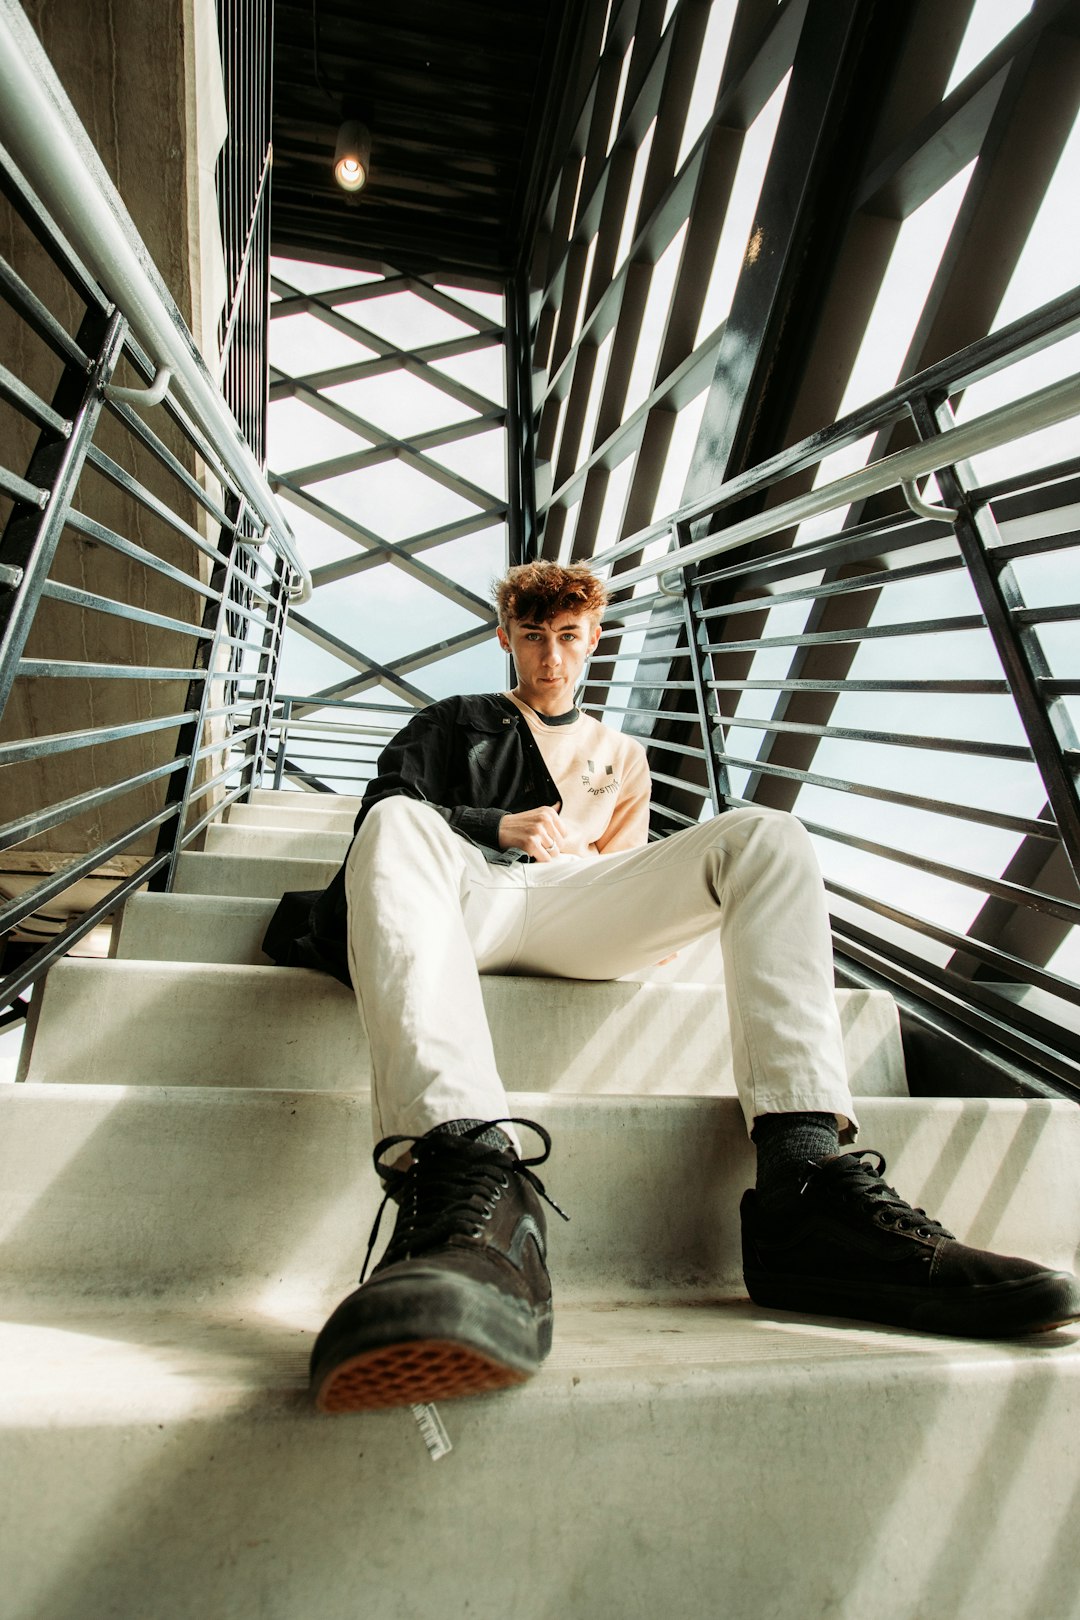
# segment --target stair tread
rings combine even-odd
[[[321,1321],[183,1308],[162,1301],[30,1299],[0,1295],[0,1426],[24,1428],[64,1422],[156,1422],[221,1413],[239,1407],[306,1407],[307,1359]],[[1018,1341],[975,1341],[760,1310],[745,1299],[722,1298],[695,1302],[557,1302],[552,1353],[535,1378],[514,1397],[540,1402],[587,1397],[640,1398],[643,1386],[703,1398],[750,1379],[766,1391],[812,1376],[892,1385],[898,1375],[930,1364],[937,1372],[1042,1363],[1056,1378],[1080,1376],[1080,1333],[1068,1328]]]

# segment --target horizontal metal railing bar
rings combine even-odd
[[[1022,1028],[1012,1007],[985,996],[978,981],[960,982],[954,987],[931,965],[892,946],[886,957],[872,935],[863,930],[834,920],[834,938],[841,960],[869,970],[877,980],[884,980],[921,1005],[939,1010],[959,1021],[994,1046],[1020,1058],[1029,1074],[1035,1069],[1054,1080],[1042,1094],[1060,1098],[1062,1084],[1080,1101],[1080,1067],[1071,1055],[1053,1045],[1059,1034],[1053,1027],[1028,1016]]]
[[[18,500],[23,501],[42,509],[48,504],[49,492],[30,483],[5,467],[0,466],[0,491]]]
[[[881,588],[889,585],[951,572],[961,572],[964,568],[963,559],[958,555],[933,559],[891,570],[881,570],[870,574],[831,581],[790,591],[774,593],[762,598],[742,600],[703,610],[696,616],[705,621],[739,614],[767,612],[775,608],[799,601],[829,600],[838,597]]]
[[[977,614],[866,627],[857,627],[776,637],[751,638],[704,645],[702,651],[724,653],[789,647],[838,645],[845,643],[895,639],[926,634],[967,633],[987,628],[984,616]]]
[[[692,781],[680,779],[655,770],[650,770],[650,776],[653,783],[659,783],[673,787],[681,791],[688,791],[704,799],[710,798],[710,792],[708,787]]]
[[[619,577],[622,586],[679,569],[778,533],[826,513],[872,497],[951,465],[1069,419],[1080,409],[1080,379],[1070,376],[990,411],[969,423],[949,428],[931,438],[885,456],[859,469],[683,546],[663,558],[640,564]],[[697,518],[716,510],[716,496],[676,513],[671,521],[685,528]],[[594,569],[606,565],[611,554],[591,559]]]
[[[831,893],[915,932],[1002,971],[1005,976],[1029,983],[1071,1002],[1080,1002],[1080,987],[1018,957],[946,928],[927,919],[861,893],[826,878],[825,887]],[[935,969],[944,975],[949,972],[921,958],[909,956],[909,961],[924,970]],[[843,932],[851,925],[844,919],[833,916],[832,923],[834,932]],[[877,940],[876,947],[884,955],[897,948],[890,941]],[[909,954],[898,950],[903,957]]]
[[[1036,608],[1010,609],[1011,615],[1014,622],[1025,625],[1036,625],[1046,623],[1072,622],[1080,619],[1080,604],[1071,603]]]
[[[61,870],[53,874],[44,882],[24,891],[0,909],[0,932],[7,931],[103,864],[121,853],[136,839],[176,815],[180,804],[176,802],[165,806]]]
[[[1032,760],[1032,750],[1025,745],[997,744],[965,739],[942,738],[933,736],[814,725],[810,723],[779,721],[743,716],[714,715],[716,723],[735,730],[782,732],[846,741],[880,744],[1028,763]]]
[[[603,567],[661,538],[673,523],[692,524],[753,493],[767,489],[892,424],[908,417],[910,397],[917,394],[932,396],[944,392],[953,393],[1071,335],[1080,320],[1080,292],[1072,290],[911,377],[833,424],[828,430],[811,435],[717,487],[669,517],[652,524],[592,557],[590,566]],[[950,461],[966,459],[978,451],[959,448],[948,455]],[[918,478],[938,468],[932,466],[902,473],[903,478]],[[776,533],[792,526],[790,518],[775,524]],[[772,508],[765,516],[770,517],[781,508]],[[843,498],[834,505],[851,504]],[[637,569],[627,579],[639,577]]]
[[[207,671],[188,667],[137,666],[84,662],[70,660],[23,658],[18,665],[18,677],[44,678],[133,679],[156,681],[203,680],[207,678]]]
[[[180,713],[149,720],[144,719],[128,723],[53,734],[28,741],[19,741],[0,744],[0,766],[6,765],[98,745],[128,737],[181,725],[197,717],[197,710],[187,710]]]
[[[200,761],[210,755],[233,749],[242,742],[259,734],[260,726],[256,724],[222,738],[213,740],[197,749],[195,756],[196,761]]]
[[[608,611],[617,620],[626,620],[639,613],[654,612],[657,605],[670,606],[670,598],[656,593],[646,597],[635,598],[629,601],[612,604]],[[684,621],[681,613],[664,618],[649,616],[648,622],[640,627],[632,624],[623,625],[626,633],[649,633],[684,627]],[[603,637],[618,633],[618,625],[609,627],[605,624],[601,631]]]
[[[250,790],[251,783],[241,782],[233,791],[207,809],[194,826],[185,832],[178,841],[178,849],[182,851],[198,836],[211,821],[223,814],[224,810]],[[234,774],[236,769],[244,769],[238,765],[227,774]],[[246,764],[250,765],[252,761],[248,760]]]
[[[773,679],[762,678],[741,680],[727,679],[710,679],[706,684],[714,690],[759,691],[853,694],[900,695],[909,694],[1010,696],[1010,689],[1006,681],[993,679],[876,679],[856,680],[839,678],[834,680],[801,678]]]
[[[1080,540],[1080,533],[1072,531],[1065,533],[1036,537],[1020,541],[999,543],[987,548],[987,556],[992,564],[999,565],[1018,560],[1075,548]]]
[[[138,775],[110,785],[81,793],[48,808],[25,815],[0,828],[0,850],[4,850],[46,831],[77,815],[100,807],[139,787],[145,786],[185,767],[188,763],[188,756],[182,756]]]
[[[377,713],[394,717],[399,715],[409,719],[417,712],[412,706],[395,705],[384,702],[368,702],[354,699],[325,697],[318,700],[320,705],[329,708],[341,708],[360,713]],[[311,694],[288,693],[279,691],[275,698],[275,704],[281,706],[288,704],[311,704],[313,699]]]
[[[609,703],[604,705],[603,712],[615,714],[628,714],[637,716],[662,719],[680,723],[692,724],[700,729],[700,720],[696,709],[684,711],[674,711]]]
[[[220,554],[216,546],[207,540],[164,500],[155,495],[138,479],[97,446],[91,445],[87,454],[87,463],[144,509],[160,519],[179,536],[189,542],[200,552],[215,562],[220,560]]]
[[[221,784],[237,774],[250,760],[246,758],[229,763],[213,776],[194,788],[188,798],[189,807],[197,803]],[[223,803],[216,803],[212,808],[216,813],[224,808]]]
[[[9,1005],[55,961],[126,901],[129,896],[143,886],[160,870],[168,865],[170,858],[169,851],[149,858],[146,865],[122,882],[26,960],[0,984],[0,1005]]]
[[[676,743],[666,739],[661,739],[651,736],[643,736],[637,739],[648,749],[658,748],[701,760],[705,759],[705,750],[700,747]],[[603,705],[581,705],[583,711],[599,716],[604,713]]]
[[[769,761],[747,759],[724,751],[716,755],[717,760],[729,767],[862,797],[981,825],[1057,842],[1060,835],[1055,823],[918,795],[775,764]]]
[[[662,803],[654,802],[649,806],[652,811],[666,819],[671,820],[683,827],[694,827],[698,825],[697,820]]]
[[[60,322],[5,259],[0,256],[0,299],[7,303],[33,332],[66,363],[86,372],[90,370],[90,360]]]
[[[843,529],[796,547],[788,546],[695,574],[695,583],[703,588],[719,584],[731,584],[748,578],[757,583],[767,580],[800,577],[827,569],[875,561],[883,552],[898,553],[925,545],[931,540],[941,543],[943,537],[937,527],[917,519],[906,510],[900,514],[892,514]]]
[[[1080,905],[1028,887],[935,860],[924,854],[904,850],[811,820],[800,818],[807,831],[835,842],[942,879],[1070,923],[1075,926],[1080,920]]]
[[[262,643],[254,642],[238,637],[223,634],[218,639],[218,644],[223,647],[227,646],[261,655],[267,651]],[[238,676],[240,672],[234,672]]]
[[[374,761],[361,759],[359,752],[347,754],[337,754],[324,751],[306,752],[298,750],[290,749],[289,757],[296,764],[308,764],[315,763],[326,764],[335,763],[354,764],[358,763],[368,764]]]
[[[271,721],[273,731],[288,735],[298,731],[316,734],[345,733],[361,732],[374,738],[389,738],[396,735],[400,727],[363,727],[351,726],[345,722],[319,721],[300,717],[293,719],[283,720],[276,718]]]
[[[1038,677],[1036,684],[1045,696],[1073,696],[1080,695],[1080,680]]]
[[[70,421],[62,417],[26,384],[0,362],[0,397],[8,402],[23,416],[63,437],[70,436],[72,425]]]
[[[600,663],[629,661],[634,660],[641,663],[654,662],[669,662],[679,657],[689,657],[689,649],[683,645],[657,653],[637,652],[603,653],[598,651],[593,654],[588,668],[590,672],[593,666]],[[586,674],[586,685],[590,677]]]
[[[221,601],[221,594],[195,576],[157,557],[145,548],[82,514],[72,510],[66,520],[68,526],[104,545],[115,552],[126,556],[183,587],[211,600]]]
[[[210,632],[200,625],[194,625],[159,614],[48,579],[42,588],[41,595],[71,605],[159,628],[203,640],[210,639]]]
[[[171,474],[219,527],[226,528],[232,527],[224,509],[183,464],[153,429],[136,408],[106,396],[106,406]],[[197,431],[192,434],[191,442],[200,450]],[[232,487],[226,476],[221,481],[226,488]]]
[[[370,776],[362,773],[356,774],[341,772],[326,773],[327,779],[335,782],[354,783],[365,785],[370,781]],[[285,768],[283,772],[283,779],[306,781],[311,779],[311,773]],[[336,794],[329,793],[317,796],[332,799]]]
[[[606,690],[612,691],[620,689],[636,690],[643,685],[650,691],[694,691],[694,685],[693,681],[650,681],[646,683],[640,683],[629,681],[620,681],[604,680],[598,684],[602,684]]]

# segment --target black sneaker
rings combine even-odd
[[[850,1317],[951,1335],[985,1338],[1011,1337],[1048,1330],[1080,1318],[1080,1281],[1070,1273],[1050,1270],[1024,1259],[999,1255],[963,1245],[939,1222],[907,1204],[884,1182],[885,1159],[875,1152],[853,1152],[808,1164],[806,1181],[787,1214],[768,1216],[759,1208],[755,1192],[747,1191],[741,1205],[744,1279],[752,1301],[760,1305],[811,1314]]]
[[[311,1387],[319,1410],[335,1412],[408,1405],[497,1390],[523,1382],[535,1372],[550,1349],[553,1319],[550,1282],[546,1266],[546,1225],[540,1195],[555,1206],[530,1166],[545,1162],[550,1152],[550,1136],[540,1125],[520,1119],[543,1139],[544,1152],[534,1159],[520,1160],[495,1122],[456,1121],[419,1137],[393,1136],[379,1142],[373,1159],[387,1190],[367,1247],[370,1259],[383,1209],[391,1196],[400,1205],[394,1232],[379,1264],[362,1284],[337,1307],[317,1338],[311,1358]],[[412,1164],[406,1171],[381,1164],[384,1153],[403,1144],[412,1146]]]

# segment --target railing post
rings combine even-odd
[[[210,584],[213,590],[220,593],[220,600],[206,599],[203,615],[204,636],[200,639],[195,656],[195,671],[201,666],[205,672],[201,680],[194,676],[188,687],[185,709],[197,709],[196,717],[180,728],[177,740],[176,758],[187,758],[186,769],[173,773],[167,782],[165,804],[177,804],[176,816],[163,823],[159,830],[156,855],[169,851],[169,860],[150,880],[148,887],[153,891],[171,891],[197,766],[197,757],[203,734],[221,639],[229,611],[231,583],[234,571],[236,546],[246,502],[231,496],[226,505],[226,519],[219,537],[219,561],[212,569]]]
[[[5,708],[40,599],[99,418],[108,384],[119,360],[128,329],[126,320],[117,310],[107,321],[96,308],[86,313],[76,341],[80,349],[91,354],[89,375],[71,358],[53,395],[52,408],[71,425],[67,437],[48,427],[42,431],[27,469],[25,483],[46,492],[45,506],[17,498],[0,543],[0,560],[9,571],[7,584],[0,582],[0,714]]]
[[[283,702],[278,729],[278,747],[275,762],[273,786],[275,791],[281,790],[284,770],[286,741],[288,726],[292,713],[292,697],[286,697]]]
[[[270,597],[262,646],[254,679],[256,695],[249,725],[256,728],[256,735],[250,738],[246,746],[247,760],[243,769],[250,772],[244,797],[248,797],[258,777],[260,781],[265,767],[274,691],[288,604],[287,578],[288,568],[281,556],[275,559],[273,582],[268,593]]]
[[[715,813],[719,814],[727,805],[729,787],[726,767],[718,760],[713,735],[713,722],[710,708],[708,680],[711,670],[711,658],[701,647],[701,593],[696,581],[696,568],[683,570],[682,608],[686,630],[687,648],[702,739],[709,790]],[[690,525],[676,522],[672,526],[674,549],[679,550],[689,539]]]
[[[963,463],[941,468],[936,476],[946,505],[957,509],[955,527],[956,538],[1033,753],[1067,856],[1076,875],[1080,880],[1080,802],[1075,781],[1063,756],[1063,749],[1075,750],[1079,743],[1063,703],[1057,702],[1052,712],[1040,689],[1040,682],[1052,676],[1034,628],[1015,625],[1011,611],[1024,605],[1008,564],[996,566],[983,531],[997,532],[988,505],[974,511],[966,485]],[[920,438],[929,439],[956,425],[948,399],[933,407],[924,395],[911,400],[911,409]]]

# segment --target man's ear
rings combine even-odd
[[[590,655],[595,649],[599,641],[601,634],[601,625],[597,622],[593,627],[590,640],[589,651]]]
[[[508,653],[511,651],[509,639],[503,627],[499,625],[496,630],[497,637],[499,644],[503,651]]]

